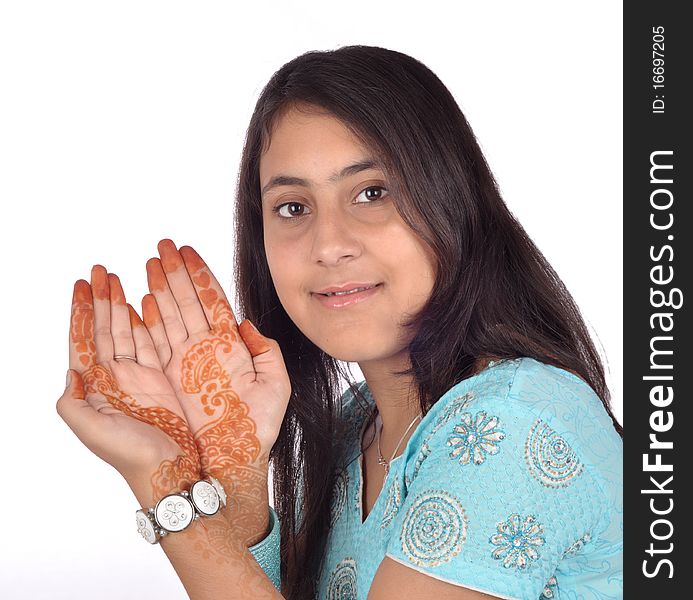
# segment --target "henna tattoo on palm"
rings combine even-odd
[[[120,389],[110,369],[104,365],[96,363],[96,345],[94,341],[94,314],[92,294],[89,285],[85,280],[76,283],[73,299],[70,338],[78,354],[79,362],[87,369],[81,373],[85,393],[95,395],[106,400],[109,405],[126,415],[158,428],[174,440],[183,452],[174,459],[163,461],[151,479],[154,496],[161,496],[175,489],[183,489],[195,480],[200,471],[200,462],[193,436],[184,420],[169,409],[158,406],[141,406],[135,398]]]

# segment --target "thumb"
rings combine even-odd
[[[69,369],[67,373],[67,384],[64,392],[57,402],[56,409],[59,415],[81,440],[89,431],[94,431],[98,426],[101,415],[86,401],[85,397],[84,384],[81,375],[73,369]]]
[[[269,338],[264,337],[250,320],[246,319],[239,326],[239,331],[252,357],[254,358],[258,355],[272,350],[268,342]]]
[[[239,331],[252,357],[255,370],[258,376],[262,376],[276,378],[278,374],[286,374],[286,369],[279,345],[276,341],[262,335],[250,320],[246,319],[239,326]]]

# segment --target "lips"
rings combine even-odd
[[[352,292],[355,290],[362,290],[376,287],[380,283],[363,283],[352,282],[344,284],[325,288],[314,293],[323,295],[332,294],[336,294],[343,295],[347,292]]]
[[[323,293],[313,293],[313,297],[323,306],[330,309],[340,309],[356,305],[368,300],[379,294],[382,284],[378,284],[362,291],[357,291],[340,295],[327,295]]]

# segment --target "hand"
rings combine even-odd
[[[239,327],[223,290],[205,263],[191,247],[183,246],[179,251],[171,240],[162,240],[158,246],[160,257],[148,260],[147,271],[150,294],[142,299],[143,316],[167,378],[171,382],[196,442],[204,474],[212,475],[221,481],[237,511],[231,510],[236,522],[246,522],[248,532],[263,533],[267,523],[267,459],[279,433],[291,392],[290,382],[278,343],[263,336],[246,320]],[[259,510],[264,528],[256,523]]]
[[[82,279],[74,284],[70,329],[68,386],[56,406],[57,411],[81,441],[95,454],[118,470],[129,483],[143,505],[171,492],[186,488],[200,476],[200,463],[193,437],[183,415],[175,393],[162,370],[152,341],[146,328],[135,311],[126,303],[120,281],[101,266],[92,268],[91,285]],[[142,490],[141,483],[147,479],[151,482],[151,490]],[[136,356],[137,360],[115,359],[117,355]]]

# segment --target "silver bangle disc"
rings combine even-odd
[[[222,506],[225,507],[227,499],[226,493],[221,483],[217,479],[210,475],[209,479],[212,485],[219,495],[219,499]]]
[[[148,543],[155,544],[157,541],[157,536],[153,525],[151,521],[143,510],[137,510],[136,513],[137,530]]]
[[[171,494],[162,498],[157,504],[154,512],[157,523],[164,529],[171,532],[179,532],[186,528],[192,521],[194,517],[194,510],[193,506],[189,500],[183,496],[176,494]]]
[[[208,482],[203,480],[199,480],[193,484],[190,490],[190,497],[195,506],[200,513],[206,516],[210,516],[215,514],[219,511],[220,503],[219,496],[214,486]]]

